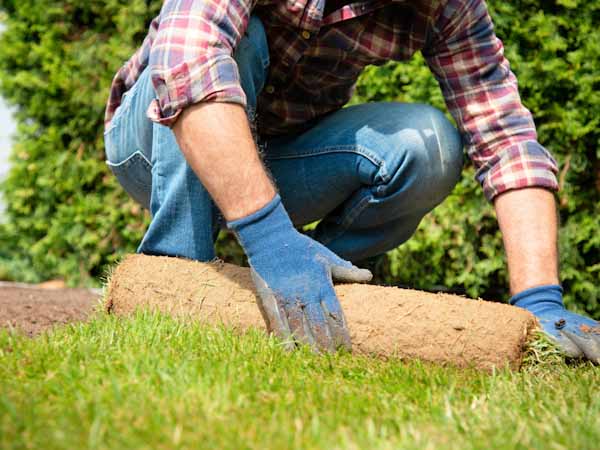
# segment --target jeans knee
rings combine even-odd
[[[410,198],[412,208],[424,211],[430,210],[441,202],[449,195],[460,178],[463,164],[463,149],[462,140],[458,131],[440,110],[427,105],[414,105],[410,125],[396,135],[394,146],[398,150],[392,153],[387,165],[388,177],[380,192],[387,197],[398,198],[399,208],[406,209],[406,198]]]
[[[266,34],[263,24],[257,16],[253,15],[250,19],[245,33],[235,49],[233,56],[238,66],[240,77],[240,83],[247,97],[248,105],[255,109],[256,107],[256,98],[264,86],[270,61],[269,58],[269,51]]]
[[[451,192],[460,179],[463,165],[463,147],[461,135],[456,128],[441,111],[431,106],[423,106],[421,111],[420,126],[422,136],[412,154],[414,161],[414,168],[419,178],[418,188],[422,194],[423,206],[432,208],[443,201]]]
[[[452,180],[458,181],[462,168],[464,159],[462,138],[459,132],[446,116],[438,109],[430,107],[430,115],[433,128],[437,137],[437,148],[434,150],[440,153],[440,168],[444,174]]]

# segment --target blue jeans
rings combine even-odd
[[[344,108],[323,118],[310,129],[299,134],[258,140],[265,162],[274,179],[284,204],[294,224],[301,225],[322,220],[311,235],[342,257],[354,261],[386,252],[404,242],[413,234],[424,215],[445,199],[460,178],[463,161],[463,147],[459,133],[440,111],[428,105],[389,102],[365,104]],[[147,107],[155,95],[147,69],[126,95],[105,135],[107,163],[129,195],[152,212],[152,221],[138,249],[141,253],[178,256],[207,261],[214,257],[214,238],[220,226],[219,213],[210,196],[185,160],[170,129],[152,122],[146,116]],[[250,120],[254,120],[257,96],[263,89],[268,72],[269,56],[266,38],[260,19],[252,17],[246,34],[234,54],[248,101],[247,112]]]

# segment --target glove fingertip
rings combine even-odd
[[[373,278],[373,274],[370,270],[361,268],[356,268],[357,279],[361,282],[368,282],[372,280]]]
[[[595,363],[600,363],[600,343],[593,337],[585,337],[579,336],[574,333],[567,331],[562,331],[570,340],[576,344],[586,358],[591,361]]]
[[[255,270],[251,270],[251,275],[257,291],[257,303],[266,325],[268,331],[277,335],[284,340],[292,340],[291,331],[285,312],[281,310],[281,307],[274,293],[260,275]]]
[[[333,291],[320,303],[328,324],[334,343],[335,349],[343,349],[350,352],[352,348],[351,338],[347,326],[345,316],[334,291]]]
[[[372,280],[373,276],[370,270],[366,269],[362,269],[355,266],[348,267],[340,266],[331,266],[331,271],[333,279],[344,282],[364,283]]]
[[[309,303],[304,306],[304,310],[306,319],[306,323],[314,340],[316,345],[312,347],[318,351],[328,352],[330,353],[335,351],[335,330],[331,330],[325,311],[320,303]]]

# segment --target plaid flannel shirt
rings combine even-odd
[[[232,53],[246,30],[250,14],[257,14],[265,26],[270,49],[270,65],[267,85],[258,98],[258,131],[261,136],[272,136],[302,131],[321,116],[341,108],[351,97],[356,80],[366,65],[406,60],[420,50],[440,85],[450,112],[456,121],[487,198],[491,200],[497,195],[508,190],[534,186],[557,190],[557,163],[538,142],[534,123],[530,113],[521,103],[516,80],[504,55],[502,42],[496,37],[484,0],[369,0],[346,5],[323,18],[324,0],[166,0],[159,15],[152,23],[141,47],[114,77],[104,123],[109,124],[125,93],[135,82],[143,70],[149,65],[157,98],[148,108],[149,119],[171,127],[183,109],[192,104],[204,101],[230,102],[246,106],[246,100]]]

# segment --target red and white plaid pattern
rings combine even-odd
[[[351,97],[356,80],[366,65],[406,60],[420,49],[440,85],[449,109],[457,123],[488,200],[509,189],[537,186],[555,190],[559,187],[556,179],[557,165],[551,155],[539,144],[531,114],[521,103],[516,80],[503,53],[503,45],[496,36],[484,0],[374,0],[352,3],[323,18],[324,0],[166,0],[160,14],[152,23],[142,46],[119,71],[114,79],[106,112],[106,121],[108,125],[124,94],[135,82],[143,70],[149,65],[157,99],[148,109],[150,120],[171,126],[186,106],[203,101],[233,102],[245,106],[246,100],[232,53],[246,29],[251,12],[260,17],[266,29],[271,59],[267,86],[258,98],[258,131],[261,136],[272,136],[302,131],[323,115],[341,108]]]

